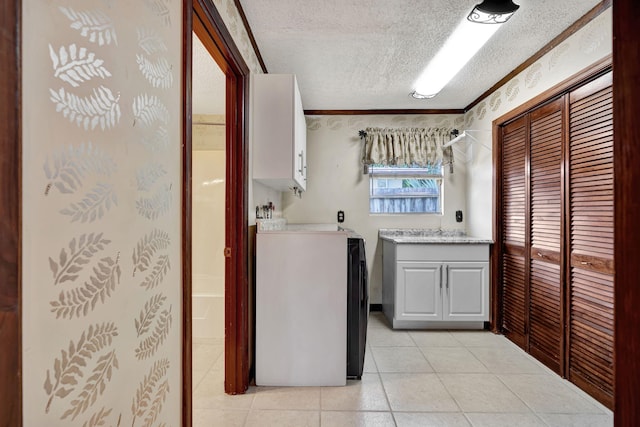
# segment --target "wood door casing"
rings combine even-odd
[[[567,278],[570,282],[569,297],[568,378],[578,384],[603,403],[611,407],[613,403],[614,372],[613,368],[614,322],[614,204],[612,78],[610,73],[571,93],[570,107],[570,147],[569,174],[570,232],[570,267]]]
[[[562,195],[563,130],[564,110],[564,98],[560,98],[537,109],[530,113],[530,148],[529,152],[530,174],[530,202],[528,207],[530,222],[530,233],[528,242],[530,247],[529,268],[529,352],[557,373],[561,373],[563,344],[562,339],[562,276],[561,272],[562,260],[562,216],[563,208]]]

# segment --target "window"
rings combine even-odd
[[[429,167],[395,166],[370,166],[369,170],[370,182],[370,213],[379,214],[429,213],[442,214],[443,167],[439,164]]]

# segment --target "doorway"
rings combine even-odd
[[[226,211],[225,181],[226,163],[225,99],[226,78],[224,74],[197,36],[192,34],[192,167],[191,173],[192,203],[191,275],[192,303],[192,388],[194,399],[194,417],[197,418],[199,396],[216,392],[224,393],[225,265],[224,259]]]

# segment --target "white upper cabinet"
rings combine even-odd
[[[253,74],[251,82],[252,95],[253,178],[263,184],[281,191],[287,191],[293,188],[303,192],[306,188],[307,173],[306,152],[306,134],[307,130],[303,107],[295,75],[285,74]]]

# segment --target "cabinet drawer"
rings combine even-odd
[[[430,244],[426,243],[414,244],[403,244],[396,244],[396,261],[403,261],[489,261],[489,244]]]

